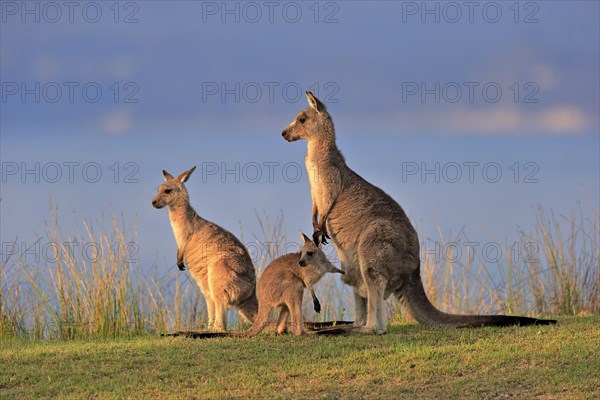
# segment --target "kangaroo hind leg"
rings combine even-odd
[[[358,331],[366,333],[384,334],[387,330],[387,317],[385,309],[385,292],[388,282],[387,276],[388,266],[395,252],[392,246],[384,241],[378,240],[375,234],[361,241],[359,248],[359,262],[361,274],[367,290],[367,314],[366,325]]]
[[[286,328],[288,318],[290,313],[288,307],[284,304],[281,308],[280,313],[278,318],[276,332],[279,334],[283,334],[287,332],[287,326]]]

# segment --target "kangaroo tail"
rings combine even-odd
[[[422,324],[429,326],[470,327],[495,326],[500,327],[515,325],[525,326],[530,325],[544,325],[555,324],[557,320],[548,320],[517,316],[495,315],[483,316],[485,315],[454,315],[445,313],[440,311],[433,306],[427,297],[422,284],[419,269],[416,269],[403,289],[396,293],[403,306],[415,320]]]
[[[259,307],[258,302],[256,295],[256,288],[254,288],[253,292],[243,301],[237,305],[238,310],[241,315],[247,320],[251,323],[254,323],[258,312]]]
[[[259,307],[258,312],[254,321],[253,325],[245,332],[244,337],[250,337],[254,336],[258,334],[264,330],[268,324],[269,320],[269,315],[271,307],[264,304],[260,304]]]

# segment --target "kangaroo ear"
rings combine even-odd
[[[184,172],[177,177],[177,181],[178,180],[182,183],[186,182],[191,174],[193,173],[196,168],[196,166],[195,166],[190,169]]]
[[[306,236],[300,229],[299,232],[299,233],[303,241],[303,244],[307,244],[306,243],[311,241],[311,239]]]
[[[306,91],[306,94],[308,102],[311,108],[320,113],[324,111],[326,111],[326,107],[324,103],[321,102],[318,98],[313,95],[311,91]]]
[[[172,175],[170,174],[165,170],[161,171],[163,172],[163,176],[165,181],[169,180],[170,179],[174,179]]]

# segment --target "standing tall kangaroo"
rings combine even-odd
[[[306,92],[310,107],[300,112],[292,122],[282,132],[283,138],[290,142],[302,139],[306,140],[308,148],[305,161],[312,195],[312,220],[316,234],[328,235],[336,249],[345,274],[342,281],[354,287],[356,314],[354,331],[381,334],[387,332],[387,320],[384,301],[392,292],[399,299],[410,315],[420,323],[431,326],[450,326],[459,327],[549,324],[557,321],[514,316],[451,315],[437,310],[430,302],[425,294],[420,275],[419,241],[416,232],[402,208],[382,190],[366,181],[347,166],[344,157],[336,146],[334,125],[325,105],[310,92]]]
[[[240,314],[250,322],[254,321],[258,308],[255,271],[248,251],[234,235],[217,225],[200,217],[190,205],[188,193],[184,185],[196,167],[192,167],[175,178],[163,169],[163,174],[165,182],[158,187],[158,191],[151,204],[158,209],[167,206],[170,220],[177,244],[177,264],[180,270],[185,270],[185,263],[201,289],[207,304],[209,329],[220,331],[227,330],[227,312],[231,306],[236,306]]]

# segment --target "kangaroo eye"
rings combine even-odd
[[[309,256],[313,256],[314,252],[312,251],[308,251],[307,254]]]
[[[172,189],[164,189],[163,193],[167,194],[171,193]]]
[[[306,120],[306,118],[304,117],[300,117],[298,120],[298,121],[300,124],[304,124]]]

